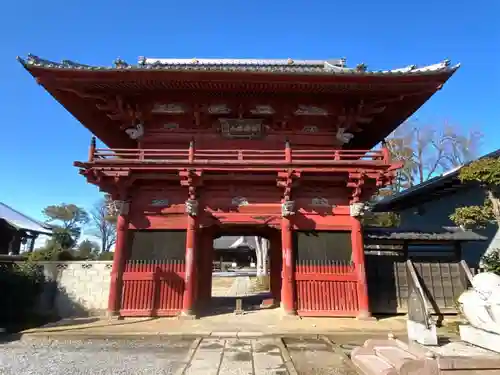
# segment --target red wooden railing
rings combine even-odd
[[[121,316],[172,316],[178,314],[182,308],[182,301],[184,290],[184,280],[185,266],[183,261],[175,260],[166,260],[162,261],[127,261],[123,276],[123,285],[122,300],[120,312]]]
[[[350,262],[332,261],[302,261],[296,265],[295,281],[296,279],[297,308],[298,314],[304,316],[356,316],[359,309],[357,286],[357,281],[354,264]]]
[[[185,149],[110,149],[96,148],[92,142],[89,152],[89,162],[98,163],[119,163],[142,162],[204,164],[308,164],[335,163],[349,161],[369,161],[390,164],[390,159],[388,150],[384,148],[380,150],[337,150],[333,149],[321,150],[293,149],[288,144],[281,150],[231,150],[209,149],[195,149],[193,145]]]

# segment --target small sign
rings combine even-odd
[[[220,119],[221,127],[221,133],[224,137],[229,138],[248,138],[246,139],[260,138],[262,135],[262,119]]]
[[[176,114],[182,114],[186,111],[183,105],[179,104],[164,104],[156,103],[152,109],[152,113]]]

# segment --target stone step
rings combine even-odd
[[[366,341],[362,347],[358,347],[353,350],[351,354],[351,359],[354,365],[365,375],[395,375],[403,372],[407,373],[409,369],[413,367],[412,363],[422,365],[419,363],[426,359],[426,352],[417,346],[410,346],[405,343],[390,336],[390,338],[385,340],[375,339],[370,339]]]
[[[403,349],[399,347],[392,347],[386,346],[384,347],[375,347],[374,350],[376,355],[381,358],[388,363],[393,367],[399,372],[401,368],[405,363],[418,359],[416,356]]]
[[[361,350],[356,351],[356,349],[352,352],[351,356],[351,360],[360,372],[365,375],[398,375],[398,371],[390,364],[370,350],[365,348],[356,348]]]

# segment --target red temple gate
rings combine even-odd
[[[368,72],[363,64],[353,68],[346,67],[345,60],[309,61],[279,60],[223,60],[141,59],[137,66],[118,60],[113,68],[99,68],[68,61],[57,63],[30,56],[22,64],[43,86],[85,126],[111,148],[98,148],[93,138],[87,162],[75,162],[81,174],[120,204],[108,312],[125,316],[195,315],[210,299],[214,233],[252,227],[271,238],[271,292],[286,314],[321,316],[369,316],[361,221],[364,202],[379,188],[390,184],[400,163],[393,163],[385,146],[377,150],[370,150],[432,96],[457,69],[446,62],[419,69],[413,66],[393,71]]]

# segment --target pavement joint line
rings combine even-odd
[[[190,365],[195,353],[203,339],[201,338],[196,338],[190,346],[189,350],[184,361],[184,365],[176,371],[175,375],[183,375],[186,371]]]
[[[293,362],[288,349],[285,342],[284,342],[283,338],[278,338],[277,343],[277,344],[280,349],[285,366],[286,367],[289,374],[290,375],[298,375],[298,373]]]
[[[326,342],[333,350],[333,351],[341,357],[344,361],[346,365],[356,373],[359,373],[359,369],[356,367],[352,361],[347,355],[344,350],[337,345],[330,339],[326,336],[322,335],[319,335],[319,338]]]

